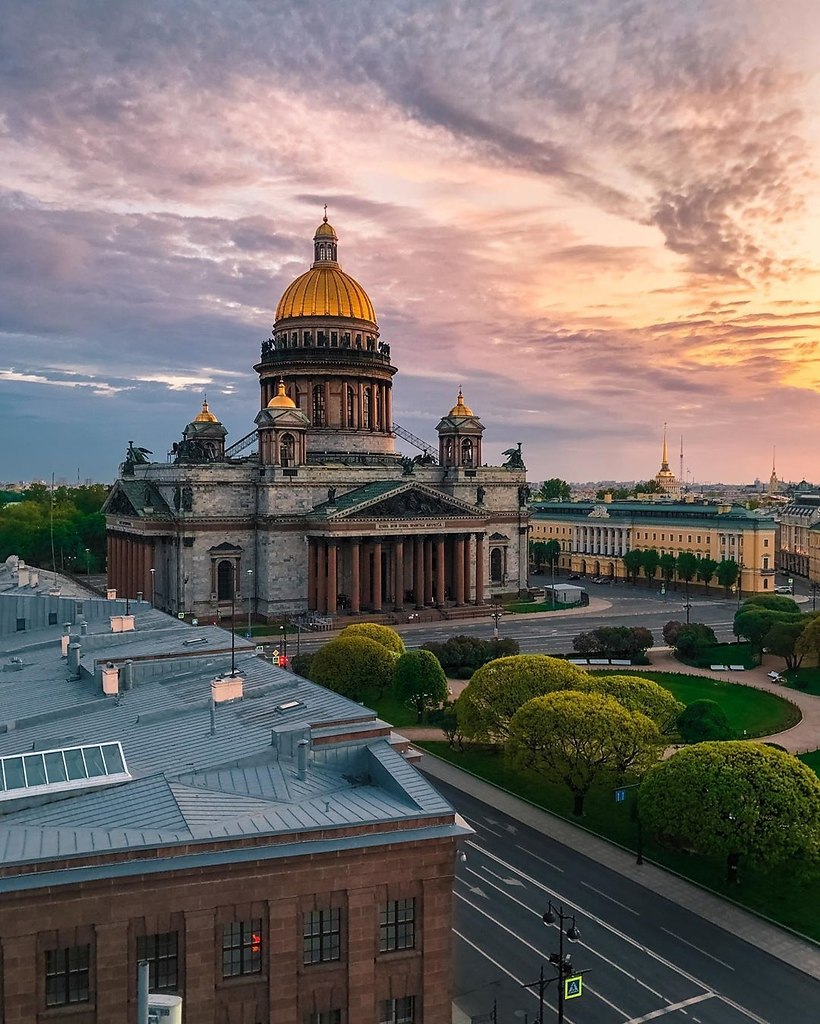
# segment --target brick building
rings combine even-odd
[[[443,1024],[451,1019],[450,968],[451,889],[458,840],[470,831],[404,756],[404,745],[373,712],[263,661],[242,641],[233,653],[222,629],[192,629],[142,604],[103,620],[99,602],[58,597],[39,587],[0,593],[0,647],[8,670],[0,729],[0,994],[3,1024],[67,1021],[77,1024],[135,1022],[137,961],[149,960],[152,992],[181,999],[182,1019],[191,1024],[365,1024]]]

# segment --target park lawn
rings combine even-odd
[[[820,775],[820,750],[816,750],[800,755],[799,754],[799,759],[809,766],[819,777]]]
[[[372,707],[380,718],[396,727],[414,726],[418,724],[416,711],[399,699],[392,691],[388,690],[379,700],[370,703]]]
[[[803,692],[814,695],[820,695],[820,668],[815,667],[813,668],[801,668],[788,670],[783,674],[787,681],[786,685],[790,688],[800,690]]]
[[[537,602],[530,602],[522,601],[503,606],[505,611],[515,613],[542,613],[559,612],[580,606],[580,602],[564,604],[556,602],[554,606],[550,601],[535,603]]]
[[[713,700],[721,706],[736,736],[751,738],[772,735],[790,728],[801,720],[801,713],[797,707],[778,695],[741,684],[691,674],[642,671],[641,675],[650,678],[668,690],[685,705],[701,699]]]
[[[715,644],[705,648],[701,654],[695,659],[686,658],[676,655],[679,661],[696,667],[707,668],[713,664],[721,664],[726,665],[733,664],[742,665],[747,669],[758,667],[759,659],[748,642],[740,643],[731,643]]]
[[[820,899],[817,880],[802,880],[792,871],[785,871],[781,868],[765,872],[753,869],[741,861],[740,870],[741,885],[725,884],[725,861],[721,858],[706,858],[661,847],[649,837],[644,837],[644,855],[656,863],[820,942],[820,919],[815,911]],[[579,823],[571,814],[572,798],[566,787],[545,782],[532,772],[515,772],[505,764],[503,754],[495,747],[469,747],[462,753],[450,748],[446,742],[415,741],[418,746],[573,823]],[[637,847],[637,824],[632,815],[633,791],[629,791],[626,803],[615,803],[613,786],[605,785],[592,790],[585,800],[585,813],[580,824],[591,831],[634,851]]]

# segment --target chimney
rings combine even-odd
[[[106,596],[107,600],[111,601],[116,600],[117,596],[117,589],[108,587],[106,591]]]
[[[124,662],[122,669],[122,690],[125,691],[131,690],[133,683],[133,661],[129,659]]]
[[[39,584],[39,570],[30,570],[29,579],[29,587],[37,587]]]
[[[302,781],[306,780],[308,767],[308,750],[310,745],[308,739],[303,739],[298,742],[297,747],[297,772],[298,778]]]
[[[211,683],[211,696],[214,704],[218,704],[234,700],[242,699],[243,695],[244,679],[241,675],[228,675],[215,677]]]
[[[102,688],[105,695],[117,695],[119,692],[119,675],[117,667],[110,661],[101,669],[102,681]]]
[[[18,569],[18,574],[17,587],[25,587],[29,586],[30,578],[29,568],[20,566]]]
[[[135,627],[135,616],[130,614],[126,615],[118,615],[110,616],[110,621],[111,629],[113,633],[127,632],[134,631]]]
[[[80,632],[81,636],[86,636],[88,633],[88,624],[85,620],[80,623]]]
[[[70,636],[67,634],[65,634],[60,637],[61,653],[61,658],[67,658],[68,652],[70,641]]]
[[[77,642],[69,644],[67,653],[68,661],[68,667],[70,675],[75,678],[79,677],[80,671],[81,645]]]

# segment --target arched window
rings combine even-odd
[[[490,559],[490,563],[491,579],[493,583],[501,583],[503,580],[503,553],[501,548],[495,548],[491,550]]]
[[[453,464],[453,460],[454,445],[452,438],[447,438],[445,445],[445,461],[448,466]]]
[[[326,415],[325,392],[324,385],[319,384],[313,387],[313,407],[312,424],[316,427],[322,427],[326,426]]]
[[[371,429],[371,412],[370,408],[371,396],[371,388],[368,386],[363,389],[363,423],[362,425],[364,429]]]
[[[349,386],[346,389],[346,423],[349,428],[355,428],[355,392],[353,387]]]
[[[232,600],[234,589],[234,567],[233,562],[226,560],[222,560],[218,563],[217,570],[217,598],[221,601]]]
[[[473,465],[473,441],[469,438],[464,438],[461,443],[461,465],[469,467]]]
[[[284,467],[292,465],[295,460],[295,443],[293,435],[286,433],[279,438],[279,459],[280,465]]]

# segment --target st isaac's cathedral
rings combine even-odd
[[[483,604],[493,596],[526,588],[528,518],[526,474],[520,447],[508,450],[502,467],[482,464],[483,425],[459,391],[455,405],[438,421],[438,446],[425,443],[392,422],[393,365],[390,346],[382,341],[370,296],[338,265],[338,236],[325,217],[315,235],[312,267],[290,284],[278,304],[271,338],[263,343],[257,366],[262,398],[253,431],[229,446],[226,430],[206,401],[163,463],[151,462],[147,451],[131,445],[106,505],[109,585],[122,597],[142,595],[167,611],[206,617],[248,609],[260,621],[307,612],[324,617]],[[394,450],[397,435],[413,446],[411,453]]]

